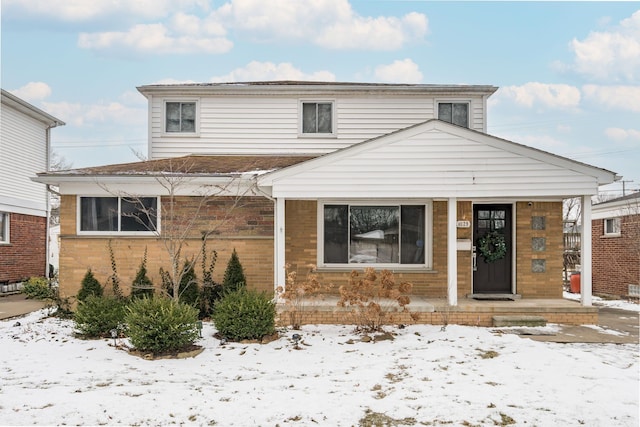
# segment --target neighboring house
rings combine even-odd
[[[0,291],[16,289],[14,284],[33,276],[46,276],[48,271],[47,241],[48,229],[49,196],[46,185],[30,180],[36,173],[48,169],[50,149],[50,132],[52,128],[63,125],[62,121],[50,115],[8,92],[1,89],[0,137],[0,286]]]
[[[498,89],[493,86],[327,83],[297,82],[257,82],[253,83],[152,85],[137,88],[149,100],[149,161],[39,174],[37,181],[60,186],[61,198],[60,290],[74,296],[88,267],[103,281],[111,274],[107,248],[110,240],[124,287],[132,280],[146,248],[149,252],[148,270],[157,284],[159,268],[168,262],[164,236],[181,227],[177,215],[196,221],[189,236],[191,254],[197,252],[204,237],[220,252],[219,260],[225,263],[233,247],[238,251],[250,286],[270,292],[286,284],[285,266],[297,272],[300,279],[313,264],[323,282],[345,283],[351,271],[369,267],[392,270],[398,279],[412,282],[414,299],[444,298],[454,314],[450,322],[487,324],[495,312],[522,313],[524,309],[511,300],[499,309],[489,304],[469,309],[471,298],[536,300],[531,313],[546,313],[550,321],[591,322],[598,314],[590,306],[590,263],[583,263],[583,310],[555,312],[544,309],[543,301],[562,299],[563,237],[562,198],[581,197],[585,218],[591,213],[591,196],[597,194],[598,186],[619,179],[611,172],[486,134],[488,98]],[[339,314],[329,309],[310,320],[320,322],[340,321]],[[435,315],[423,317],[421,321],[438,321]],[[590,236],[582,240],[591,252]],[[137,222],[133,217],[135,211],[143,215]]]
[[[640,297],[640,191],[628,195],[593,205],[592,226],[593,278],[593,293],[598,294],[619,297]]]

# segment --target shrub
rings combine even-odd
[[[382,270],[378,276],[374,268],[365,268],[362,278],[357,271],[352,271],[347,284],[339,287],[340,299],[338,303],[338,307],[346,307],[350,309],[350,314],[356,325],[357,330],[365,333],[383,330],[384,325],[391,324],[395,319],[394,312],[406,312],[413,318],[407,307],[410,302],[410,295],[413,285],[409,282],[404,282],[397,284],[392,272],[388,270]]]
[[[89,295],[83,301],[79,302],[74,318],[77,330],[83,335],[87,337],[102,337],[109,336],[111,330],[120,328],[125,319],[125,310],[126,304],[123,299],[113,296],[101,296]]]
[[[200,336],[197,328],[198,310],[192,306],[159,296],[152,297],[133,300],[127,308],[126,320],[130,341],[137,350],[158,353],[178,350],[192,344]]]
[[[178,300],[183,303],[190,305],[194,307],[198,307],[199,295],[199,291],[194,266],[192,261],[186,260],[183,267],[178,290]],[[174,296],[173,287],[169,274],[161,268],[160,272],[164,285],[169,296],[173,298]]]
[[[132,288],[131,297],[138,298],[146,296],[151,297],[154,293],[154,287],[152,282],[147,275],[146,262],[147,264],[147,249],[145,248],[144,255],[135,277],[132,283]]]
[[[84,301],[89,295],[102,296],[103,294],[103,289],[99,282],[94,276],[91,270],[92,269],[88,269],[83,279],[81,284],[81,288],[77,295],[78,301]]]
[[[274,302],[265,294],[243,288],[225,294],[217,303],[212,318],[217,329],[221,335],[228,339],[237,341],[247,339],[258,339],[275,332],[275,319],[276,311]]]
[[[202,285],[200,289],[199,306],[200,310],[199,317],[204,318],[210,316],[216,303],[222,297],[222,286],[213,280],[213,272],[217,259],[217,253],[215,250],[211,252],[211,257],[209,262],[207,262],[206,240],[203,240],[201,260],[202,266]]]
[[[224,292],[232,292],[240,288],[244,288],[246,284],[246,280],[243,268],[240,262],[239,258],[235,249],[234,249],[230,258],[227,265],[224,275],[223,282],[223,286]]]
[[[111,239],[108,242],[108,248],[110,257],[110,261],[112,270],[112,274],[109,276],[108,280],[111,284],[112,293],[115,297],[119,298],[123,298],[123,296],[120,285],[120,281],[119,276],[117,272],[117,266],[114,252]]]
[[[22,291],[28,299],[52,299],[55,295],[55,291],[50,287],[47,279],[42,277],[30,277],[28,281],[23,284]]]

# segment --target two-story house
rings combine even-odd
[[[150,252],[148,269],[154,275],[167,261],[166,236],[177,230],[188,230],[189,251],[196,252],[205,238],[224,258],[235,247],[244,265],[249,286],[268,291],[285,285],[285,266],[302,274],[314,264],[322,281],[340,284],[352,271],[370,267],[392,270],[397,278],[412,282],[414,298],[445,299],[448,310],[458,310],[451,322],[488,324],[496,305],[468,306],[470,301],[499,298],[504,313],[521,312],[517,301],[557,301],[562,299],[562,199],[582,196],[584,218],[590,217],[590,196],[617,178],[614,173],[487,134],[487,100],[498,88],[490,86],[290,82],[286,81],[221,84],[144,85],[137,89],[148,99],[149,161],[40,174],[37,181],[58,185],[62,194],[60,275],[61,289],[69,295],[77,293],[83,275],[89,266],[103,279],[110,274],[107,247],[109,240],[119,260],[119,274],[130,282],[146,248]],[[583,263],[583,310],[563,314],[564,321],[591,322],[598,312],[590,309],[590,265]],[[313,320],[320,322],[340,321],[339,314],[328,311]],[[561,317],[548,313],[550,322]],[[188,221],[177,221],[180,212]],[[583,240],[591,248],[588,235]]]
[[[30,180],[35,174],[49,168],[50,134],[52,128],[63,125],[62,121],[52,116],[5,90],[1,90],[0,131],[0,292],[15,291],[19,283],[33,276],[46,276],[48,272],[48,257],[47,253],[48,237],[49,196],[46,186]]]

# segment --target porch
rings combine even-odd
[[[494,316],[535,317],[543,318],[546,322],[571,325],[598,324],[598,308],[593,306],[582,306],[580,302],[563,299],[526,299],[504,300],[479,300],[468,298],[460,298],[456,306],[450,306],[445,298],[428,298],[411,296],[411,303],[407,306],[408,312],[401,312],[394,301],[377,301],[390,316],[390,323],[399,324],[451,324],[494,327]],[[306,300],[296,308],[303,313],[301,318],[303,324],[338,324],[349,323],[350,307],[338,307],[338,296],[326,296],[320,299],[312,299]],[[286,325],[288,320],[286,311],[288,307],[283,304],[278,304],[279,323]]]

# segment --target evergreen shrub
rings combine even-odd
[[[199,332],[197,328],[198,310],[190,305],[178,302],[171,299],[158,296],[147,298],[134,299],[127,307],[127,313],[125,317],[128,328],[129,338],[135,349],[142,351],[150,351],[154,353],[168,352],[181,349],[194,343],[199,337]]]
[[[243,268],[236,251],[235,247],[229,260],[225,271],[222,285],[225,293],[234,291],[238,289],[246,287],[246,279]]]
[[[147,262],[147,251],[145,247],[144,257],[138,269],[135,277],[132,283],[132,288],[131,295],[133,298],[148,297],[152,296],[154,293],[154,286],[147,274],[147,270],[146,266]]]
[[[103,294],[103,289],[98,280],[94,276],[91,270],[92,269],[88,269],[81,283],[81,288],[77,296],[78,301],[84,301],[89,295],[102,296]]]
[[[230,292],[226,292],[222,298],[217,303],[213,312],[212,319],[218,332],[225,338],[236,341],[248,339],[259,339],[266,335],[272,335],[275,331],[275,320],[276,312],[275,303],[266,294],[244,288]]]
[[[25,294],[28,299],[52,299],[55,295],[55,291],[50,287],[47,279],[43,277],[30,277],[23,285],[22,289],[22,293]]]
[[[79,302],[74,318],[76,325],[76,329],[84,336],[89,338],[104,337],[110,336],[110,330],[121,328],[125,320],[125,312],[126,302],[121,298],[113,296],[101,296],[89,295],[84,300]]]

